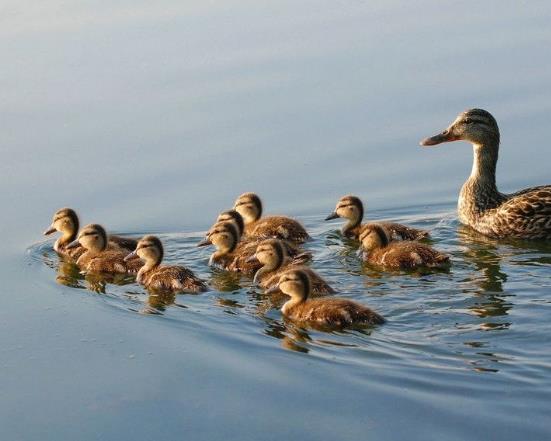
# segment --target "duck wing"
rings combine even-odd
[[[551,239],[551,186],[547,185],[526,189],[508,196],[507,200],[498,207],[495,212],[490,214],[493,218],[493,229],[498,236],[505,236],[530,239]]]

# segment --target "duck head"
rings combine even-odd
[[[234,204],[234,208],[243,218],[246,224],[252,223],[259,219],[262,215],[263,209],[261,199],[254,193],[245,193],[238,197]]]

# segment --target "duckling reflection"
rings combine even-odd
[[[348,195],[342,197],[338,202],[334,211],[330,215],[326,217],[326,221],[338,218],[343,218],[349,220],[342,228],[341,232],[346,237],[358,239],[362,228],[362,221],[364,217],[364,206],[362,202],[358,197],[352,195]],[[385,222],[377,222],[377,224],[382,226],[386,231],[390,241],[397,240],[418,240],[428,238],[429,232],[397,223]]]
[[[77,237],[79,226],[79,219],[77,214],[72,208],[62,208],[54,214],[51,225],[44,233],[44,235],[49,235],[57,231],[63,234],[54,242],[54,249],[58,254],[67,256],[77,260],[86,250],[81,246],[75,246],[69,249],[68,245],[74,241]],[[136,239],[124,238],[119,236],[109,235],[108,247],[112,250],[117,249],[127,250],[129,252],[134,250],[137,244]]]
[[[245,231],[248,236],[262,239],[273,238],[277,238],[292,241],[290,242],[302,243],[310,238],[304,227],[297,221],[288,217],[282,216],[270,216],[262,217],[263,211],[262,203],[258,195],[251,193],[244,193],[238,197],[234,205],[234,209],[241,214],[245,222]]]
[[[501,256],[494,241],[482,235],[473,235],[473,231],[469,227],[460,226],[458,236],[460,241],[465,247],[464,259],[474,265],[477,270],[472,280],[479,289],[480,298],[468,308],[473,314],[481,318],[505,316],[509,314],[509,311],[512,307],[512,303],[505,300],[502,294],[504,291],[503,284],[507,281],[508,275],[501,270]],[[509,323],[493,323],[489,322],[480,324],[482,330],[503,329],[503,326],[508,327]]]
[[[79,282],[85,277],[81,274],[79,267],[71,260],[66,260],[65,261],[63,257],[59,259],[56,269],[56,281],[58,284],[74,288],[83,288]]]
[[[385,319],[380,315],[366,306],[347,299],[329,298],[309,299],[311,292],[311,282],[308,274],[301,270],[289,270],[282,275],[277,286],[267,291],[267,293],[275,292],[278,288],[283,293],[291,297],[281,308],[283,316],[291,320],[305,324],[312,327],[323,329],[336,329],[348,327],[355,327],[368,326],[385,323]]]

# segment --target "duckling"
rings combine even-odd
[[[336,206],[335,211],[325,218],[326,221],[341,217],[349,220],[342,228],[342,233],[347,237],[358,239],[362,225],[361,223],[364,215],[364,207],[362,202],[358,197],[351,195],[341,197]],[[388,235],[391,240],[417,240],[427,238],[430,234],[426,231],[395,223],[384,222],[379,224],[387,231]]]
[[[427,245],[413,241],[400,241],[390,242],[387,234],[384,228],[377,224],[367,224],[362,227],[359,239],[363,250],[363,259],[370,263],[390,268],[411,269],[420,267],[437,268],[444,268],[448,266],[449,262],[449,256],[443,254]]]
[[[500,239],[507,238],[537,240],[551,240],[551,185],[530,188],[511,194],[505,194],[498,191],[496,183],[496,169],[500,140],[500,132],[495,118],[487,111],[480,109],[469,109],[459,115],[448,128],[439,134],[420,141],[421,146],[431,146],[452,141],[463,140],[472,143],[474,156],[471,174],[461,189],[458,201],[458,213],[460,222],[489,237]]]
[[[302,243],[310,238],[303,226],[296,220],[283,216],[272,216],[262,217],[263,209],[261,200],[255,193],[243,193],[235,202],[234,209],[241,214],[245,222],[245,231],[248,236],[264,239],[269,238],[275,238],[284,239],[293,242]]]
[[[270,289],[268,293],[279,290],[292,298],[281,307],[282,316],[292,320],[322,327],[339,328],[376,325],[385,323],[385,319],[380,315],[366,306],[348,299],[329,298],[309,299],[311,292],[311,281],[307,272],[298,269],[288,271],[282,274],[277,285]]]
[[[243,237],[245,230],[245,224],[243,218],[239,212],[233,209],[231,210],[226,210],[219,214],[215,223],[226,222],[230,222],[234,223],[239,232],[240,244],[244,244],[254,242],[255,245],[259,243],[259,239],[252,237]],[[287,240],[282,239],[281,242],[283,244],[288,255],[292,258],[298,257],[311,259],[311,253],[305,251],[295,244]],[[251,246],[246,249],[252,251],[251,256],[254,255],[254,251],[256,250],[256,246],[254,248]],[[214,227],[211,227],[210,231]],[[246,256],[248,259],[250,256]]]
[[[51,226],[44,232],[44,235],[49,235],[57,231],[61,232],[62,236],[55,241],[54,246],[54,250],[58,253],[72,258],[77,259],[86,251],[81,245],[67,250],[67,245],[74,241],[77,236],[79,228],[79,220],[78,216],[74,210],[70,208],[62,208],[55,213],[53,217]],[[137,243],[135,239],[119,237],[119,236],[109,235],[109,249],[125,249],[132,252],[136,247]]]
[[[129,254],[121,249],[108,249],[108,237],[106,231],[101,225],[95,224],[89,224],[80,231],[76,239],[66,247],[70,249],[82,246],[86,251],[80,255],[76,263],[79,267],[88,272],[98,273],[102,272],[109,273],[133,273],[138,271],[142,267],[142,262],[138,260],[127,262],[123,259]]]
[[[195,293],[207,291],[207,287],[204,281],[194,275],[192,271],[182,266],[172,265],[161,265],[164,253],[163,246],[161,242],[156,236],[148,235],[139,240],[136,250],[124,258],[124,261],[128,263],[133,261],[138,256],[145,264],[139,269],[136,281],[149,289],[165,291]]]
[[[250,256],[254,255],[256,248],[256,242],[251,242],[243,243],[239,242],[240,238],[238,230],[233,222],[218,222],[209,231],[206,238],[196,245],[200,247],[211,245],[216,246],[216,251],[212,254],[209,260],[209,265],[213,265],[229,271],[243,272],[249,274],[255,273],[261,266],[260,262],[247,261]]]
[[[255,274],[254,282],[264,288],[269,288],[277,284],[282,273],[291,269],[300,269],[308,274],[312,283],[312,293],[318,295],[322,295],[334,293],[335,291],[327,282],[311,269],[303,266],[304,260],[300,258],[292,259],[288,257],[283,243],[277,239],[270,239],[260,242],[257,247],[255,254],[247,260],[258,261],[263,265]]]

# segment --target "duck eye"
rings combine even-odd
[[[473,122],[472,120],[467,118],[467,119],[464,120],[464,123],[467,124],[467,125],[472,123]]]

